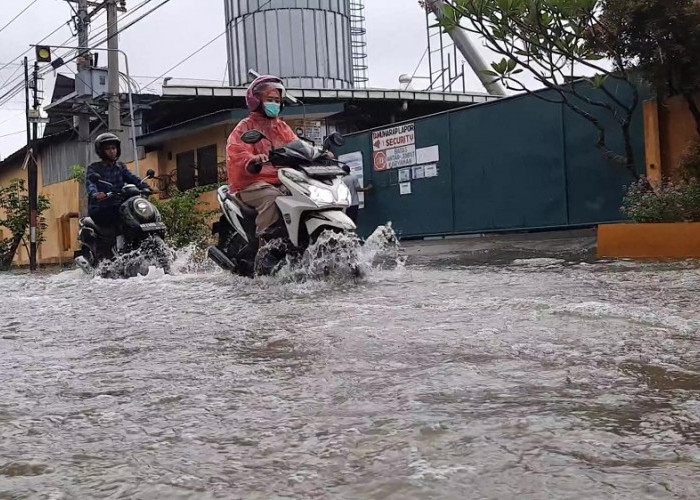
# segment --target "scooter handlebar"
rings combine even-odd
[[[106,193],[106,197],[101,200],[98,200],[98,202],[102,202],[114,197],[117,196],[121,195],[124,191],[114,192],[111,191]],[[156,191],[152,190],[149,188],[145,189],[140,190],[140,194],[143,195],[148,196],[159,193]]]

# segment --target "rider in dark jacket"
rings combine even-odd
[[[121,142],[118,136],[111,133],[103,133],[96,138],[94,144],[96,153],[102,160],[88,166],[87,173],[86,189],[88,196],[88,214],[99,227],[114,227],[118,225],[119,217],[119,208],[121,201],[117,198],[109,198],[105,192],[120,190],[124,184],[133,184],[142,189],[149,189],[149,186],[138,177],[127,169],[123,162],[117,161],[121,153]],[[90,173],[98,173],[102,181],[109,182],[112,186],[90,180]]]

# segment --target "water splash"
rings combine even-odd
[[[344,282],[361,280],[374,271],[403,267],[405,263],[397,237],[390,223],[380,226],[364,241],[353,233],[339,233],[328,231],[322,233],[314,243],[309,246],[301,257],[293,258],[288,257],[285,263],[274,278],[284,281],[297,281],[320,280]]]
[[[389,222],[385,225],[378,226],[375,230],[365,241],[362,251],[362,255],[365,261],[374,269],[392,269],[404,267],[406,262],[406,256],[402,254],[402,250],[391,222]]]
[[[176,275],[181,274],[198,274],[223,272],[212,260],[208,258],[207,253],[206,245],[199,245],[194,243],[185,247],[177,249],[175,257],[171,265],[171,273]]]
[[[397,237],[390,222],[385,225],[378,226],[372,234],[364,241],[355,234],[324,233],[301,256],[287,257],[273,279],[276,282],[302,282],[315,280],[334,281],[354,281],[362,279],[374,271],[402,268],[406,264]],[[225,273],[207,257],[206,249],[199,245],[193,244],[176,250],[160,240],[107,261],[103,261],[94,272],[95,276],[114,279],[142,276],[154,279],[166,274],[177,275]],[[279,251],[277,240],[267,243],[266,248]]]
[[[172,264],[175,260],[176,252],[170,247],[160,238],[149,238],[142,243],[139,247],[131,251],[117,256],[111,259],[102,261],[95,270],[94,275],[104,278],[116,279],[134,277],[140,275],[145,276],[149,274],[152,268],[157,268],[162,269],[165,274],[170,273]]]

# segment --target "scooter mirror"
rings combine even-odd
[[[344,145],[345,143],[344,137],[341,134],[337,132],[333,132],[330,136],[331,141],[334,145],[339,147]]]
[[[88,180],[89,180],[94,183],[98,183],[101,179],[101,177],[98,173],[92,172],[87,176]]]
[[[255,144],[261,141],[265,137],[260,131],[256,130],[249,130],[242,134],[241,139],[244,143],[249,144]]]
[[[333,132],[333,133],[326,137],[323,144],[324,145],[324,149],[328,150],[332,145],[339,147],[344,145],[345,141],[342,135],[337,132]]]
[[[152,169],[148,169],[146,173],[146,177],[147,179],[151,179],[155,177],[155,171]]]

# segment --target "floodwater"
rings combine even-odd
[[[164,276],[159,272],[128,280],[89,279],[74,270],[51,276],[0,275],[0,499],[69,499],[92,498],[177,499],[367,498],[372,499],[643,499],[698,498],[700,487],[700,304],[700,268],[694,264],[571,263],[540,258],[496,266],[406,266],[368,272],[364,279],[243,279],[211,270]]]

